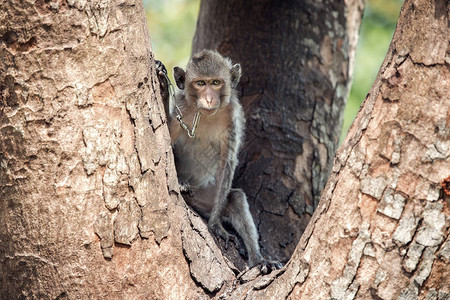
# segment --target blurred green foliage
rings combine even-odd
[[[191,53],[192,40],[195,32],[196,22],[199,10],[200,0],[143,0],[146,13],[153,51],[155,58],[162,61],[165,65],[169,73],[169,78],[173,81],[173,67],[178,66],[185,68]]]
[[[354,68],[353,81],[351,90],[344,113],[343,128],[341,134],[341,142],[345,136],[359,109],[362,102],[365,98],[374,81],[388,49],[398,18],[402,2],[399,0],[371,0],[367,1],[360,33]]]
[[[364,99],[372,85],[387,51],[398,17],[402,2],[401,0],[368,0],[366,5],[355,62],[353,83],[345,111],[341,140],[344,138],[359,109],[361,103]],[[191,52],[192,39],[194,35],[200,0],[144,0],[153,49],[156,59],[162,60],[168,69],[170,78],[173,78],[172,71],[174,66],[185,67]]]

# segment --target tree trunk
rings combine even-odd
[[[246,192],[260,234],[263,253],[270,257],[285,260],[289,259],[317,206],[322,191],[330,172],[340,134],[343,113],[351,82],[351,72],[362,11],[362,1],[337,2],[333,1],[273,1],[263,0],[253,1],[237,0],[227,1],[202,1],[193,46],[194,53],[204,48],[216,49],[236,62],[240,62],[243,68],[243,76],[240,87],[242,104],[246,114],[246,142],[240,157],[240,165],[236,173],[235,184]]]
[[[444,1],[408,1],[404,3],[391,46],[374,84],[335,159],[333,170],[318,207],[291,260],[281,272],[240,287],[233,295],[246,292],[247,299],[418,299],[448,299],[450,295],[450,245],[448,240],[450,193],[450,102],[448,48],[449,43],[448,26],[448,3]]]
[[[0,195],[0,299],[168,299],[195,298],[204,291],[191,278],[188,264],[182,252],[181,229],[191,227],[186,208],[178,195],[169,191],[178,190],[168,132],[162,107],[142,2],[138,1],[0,1]],[[225,271],[210,282],[211,290],[232,273]],[[219,259],[209,265],[215,267],[223,261],[217,251]],[[195,234],[189,241],[195,244]],[[192,232],[186,229],[184,236]]]

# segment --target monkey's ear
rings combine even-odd
[[[231,74],[231,84],[232,88],[235,88],[238,84],[241,77],[241,67],[239,63],[233,65],[230,72]]]
[[[182,68],[176,67],[174,67],[174,76],[176,84],[177,85],[179,89],[184,90],[185,86],[185,72]]]

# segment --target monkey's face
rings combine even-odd
[[[185,96],[188,106],[197,110],[206,115],[214,115],[220,109],[225,107],[230,103],[232,94],[235,90],[241,76],[241,69],[239,64],[232,64],[231,60],[220,55],[217,51],[204,50],[192,56],[187,66],[186,71],[178,67],[174,67],[174,73],[175,81],[179,89],[185,91]]]
[[[213,115],[217,112],[221,105],[221,98],[225,84],[223,78],[214,78],[198,77],[200,78],[195,78],[191,81],[190,94],[191,98],[197,105],[198,110],[204,115]]]

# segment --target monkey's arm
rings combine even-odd
[[[211,214],[210,223],[208,224],[215,225],[217,222],[220,223],[220,218],[227,203],[236,166],[238,161],[237,157],[242,138],[243,123],[241,125],[242,120],[239,120],[239,115],[243,120],[242,111],[239,105],[232,105],[232,110],[230,112],[230,119],[227,126],[222,129],[228,133],[222,140],[220,148],[220,163],[216,177],[214,204]]]
[[[230,174],[230,169],[226,161],[223,166],[220,166],[215,178],[216,182],[213,193],[214,197],[213,202],[214,202],[209,221],[209,224],[216,225],[221,222],[220,218],[225,207],[227,203],[227,197],[229,193],[231,186],[231,181],[229,180]]]

